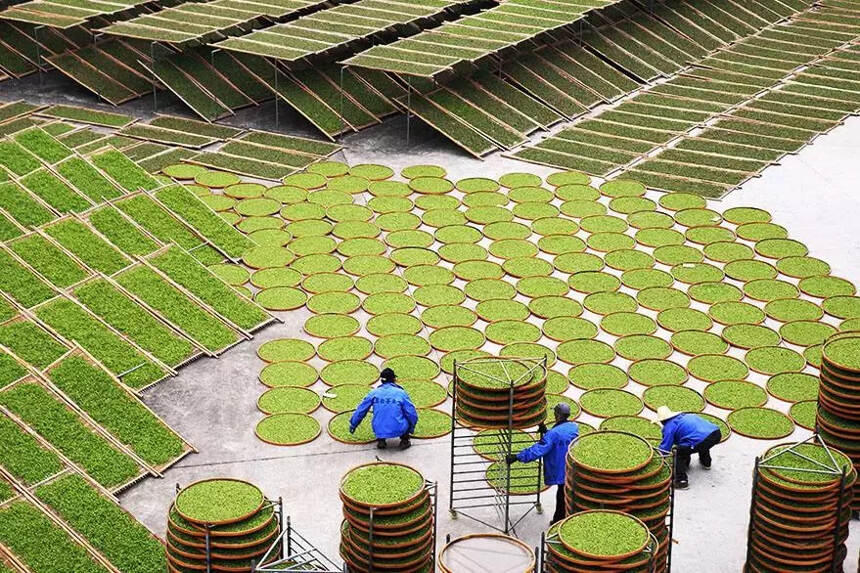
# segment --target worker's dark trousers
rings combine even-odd
[[[555,523],[564,519],[566,515],[564,483],[557,486],[556,501],[556,505],[554,514],[552,519],[552,523]]]
[[[410,443],[410,435],[408,432],[400,436],[401,443]],[[381,449],[387,447],[387,440],[383,438],[380,438],[376,440]]]
[[[675,473],[675,481],[687,481],[687,472],[691,461],[691,457],[694,452],[699,454],[699,458],[703,465],[710,467],[711,463],[710,449],[715,445],[719,443],[722,438],[720,430],[716,430],[708,435],[703,441],[693,448],[681,446],[676,447],[677,455]]]

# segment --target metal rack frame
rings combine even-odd
[[[526,441],[513,439],[514,431],[513,411],[515,380],[509,380],[508,399],[507,427],[498,428],[496,436],[499,441],[499,459],[495,462],[481,456],[474,451],[473,446],[476,428],[460,424],[457,419],[459,372],[462,367],[468,369],[468,363],[493,362],[521,362],[525,359],[487,357],[475,359],[465,362],[453,362],[453,414],[451,425],[449,510],[452,520],[461,515],[507,535],[516,535],[516,526],[533,510],[542,514],[541,496],[543,470],[542,461],[538,460],[534,480],[536,495],[517,495],[511,500],[511,470],[503,458],[513,452],[513,444]],[[495,487],[486,480],[486,472],[493,463],[501,464],[505,471],[505,489]],[[488,519],[479,517],[466,510],[494,508],[501,524],[490,523]],[[531,376],[535,368],[547,369],[545,357],[541,359],[526,359],[533,364],[525,376]],[[527,506],[526,510],[514,520],[511,515],[512,507]],[[531,484],[531,476],[516,479],[516,485]]]
[[[284,572],[293,572],[298,571],[316,573],[346,573],[346,566],[336,564],[313,545],[293,527],[289,516],[284,517],[283,512],[282,500],[279,498],[275,511],[279,514],[282,530],[280,534],[261,559],[262,565],[252,564],[251,573]],[[277,559],[271,560],[277,554]]]

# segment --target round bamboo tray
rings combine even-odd
[[[445,545],[439,553],[437,564],[442,573],[494,573],[502,570],[512,573],[534,573],[536,561],[534,551],[519,539],[499,534],[470,534],[453,540]]]

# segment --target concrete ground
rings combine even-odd
[[[353,466],[374,460],[380,454],[373,446],[355,447],[334,442],[325,434],[310,444],[292,448],[275,447],[258,441],[252,432],[261,415],[254,404],[264,388],[256,379],[263,365],[254,352],[265,340],[303,335],[301,329],[307,310],[284,313],[285,322],[268,328],[218,359],[202,359],[181,370],[178,376],[149,390],[143,399],[200,450],[167,472],[164,479],[147,479],[121,496],[123,505],[160,536],[165,534],[167,510],[176,485],[211,476],[234,476],[256,482],[269,497],[281,497],[295,527],[333,559],[337,560],[341,506],[338,496],[339,478]],[[860,118],[851,118],[847,123],[728,196],[716,209],[747,204],[769,210],[775,221],[810,248],[811,254],[832,264],[833,273],[860,285],[860,240],[856,223],[860,210],[860,163]],[[714,469],[706,474],[694,463],[690,475],[691,489],[677,493],[672,569],[682,572],[713,573],[741,570],[744,561],[753,459],[773,444],[735,436],[714,451]],[[396,168],[421,162],[443,165],[452,179],[470,176],[496,177],[509,171],[527,171],[546,176],[551,171],[495,155],[483,162],[470,158],[425,127],[413,123],[412,144],[406,148],[403,116],[344,139],[343,159],[352,164],[375,161]],[[411,451],[384,451],[379,458],[411,464],[423,472],[426,478],[440,482],[438,540],[489,529],[463,517],[453,521],[448,514],[449,439],[417,441]],[[91,96],[51,73],[40,87],[35,80],[0,83],[0,99],[93,105]],[[545,515],[529,514],[516,529],[521,539],[536,546],[554,507],[553,492],[545,493]],[[230,123],[265,129],[275,129],[273,104],[240,112]],[[860,542],[860,522],[854,520],[845,571],[856,572]],[[294,134],[315,135],[292,114],[281,107],[281,129]],[[122,111],[146,118],[152,111],[152,98],[146,98],[122,107]],[[184,113],[179,107],[160,97],[160,112]],[[313,415],[325,426],[331,414],[321,409]],[[784,441],[805,439],[810,433],[800,429]],[[691,381],[690,386],[700,391],[702,387]],[[492,511],[482,516],[494,520]]]

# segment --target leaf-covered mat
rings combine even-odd
[[[541,338],[541,330],[536,326],[527,322],[515,320],[504,320],[489,324],[485,330],[486,339],[501,345],[517,342],[535,342]]]
[[[763,322],[765,318],[765,312],[750,303],[734,301],[727,301],[723,302],[718,302],[710,307],[709,314],[712,319],[721,324],[727,326],[735,324],[759,324]]]
[[[324,367],[320,373],[320,379],[325,383],[331,386],[335,386],[343,384],[359,384],[368,386],[376,382],[379,378],[379,370],[375,365],[364,360],[346,359],[332,362]]]
[[[346,292],[352,289],[354,285],[352,278],[344,274],[338,273],[319,273],[306,276],[301,283],[302,289],[312,294],[317,294],[327,292]]]
[[[284,286],[298,286],[302,280],[302,274],[290,268],[271,268],[269,269],[262,269],[254,272],[250,277],[251,284],[258,288],[264,289],[266,288]]]
[[[635,361],[649,359],[666,359],[672,354],[673,350],[672,346],[667,342],[656,336],[642,334],[642,335],[635,334],[622,337],[615,341],[615,352],[621,357],[631,361]]]
[[[722,354],[728,351],[729,345],[724,339],[714,333],[695,330],[683,330],[672,334],[670,341],[675,350],[691,356],[696,356],[706,354]]]
[[[436,349],[445,352],[468,349],[478,349],[485,343],[485,335],[477,329],[469,327],[453,326],[440,329],[435,331],[430,335],[429,340],[430,344]]]
[[[835,337],[824,346],[823,351],[823,355],[829,364],[846,371],[850,373],[860,373],[860,338],[851,335],[845,336]]]
[[[379,337],[396,334],[416,334],[420,332],[423,326],[421,320],[412,315],[399,313],[388,313],[374,316],[369,319],[365,326],[368,332],[373,335]]]
[[[769,375],[773,375],[788,372],[800,372],[806,366],[806,359],[800,354],[788,348],[776,346],[764,346],[749,350],[746,354],[744,360],[751,369],[757,372]]]
[[[761,407],[767,402],[768,398],[767,392],[760,387],[750,382],[733,380],[726,380],[713,383],[706,387],[704,391],[704,397],[711,404],[719,408],[730,410],[735,410],[748,407]]]
[[[471,326],[477,321],[478,317],[475,312],[466,307],[457,305],[442,305],[429,307],[421,313],[421,321],[425,325],[435,329],[439,329],[458,326],[463,327]]]
[[[556,351],[559,359],[571,365],[576,365],[594,363],[610,363],[615,357],[615,352],[613,348],[604,342],[596,340],[572,340],[559,344]]]
[[[360,328],[360,324],[358,320],[349,315],[335,314],[319,314],[311,317],[306,320],[303,326],[304,331],[312,336],[320,338],[334,338],[348,336],[355,334]]]
[[[242,261],[248,266],[254,269],[266,269],[283,267],[290,264],[295,260],[296,256],[291,250],[281,247],[275,246],[256,246],[243,253]]]
[[[598,292],[586,296],[583,302],[584,307],[592,312],[601,315],[606,315],[618,312],[635,312],[638,308],[638,304],[634,298],[628,294],[621,292]]]
[[[794,403],[789,410],[789,416],[797,425],[809,430],[815,430],[818,407],[818,400],[808,400]]]
[[[214,274],[232,286],[242,285],[248,282],[250,274],[245,268],[240,265],[230,264],[217,264],[208,267]]]
[[[788,416],[776,410],[765,408],[743,408],[734,411],[729,414],[726,421],[733,431],[744,436],[757,439],[778,439],[790,435],[794,429],[794,423]]]
[[[274,287],[259,291],[254,298],[259,305],[268,310],[281,311],[292,310],[304,306],[308,299],[304,291],[291,287]]]
[[[372,416],[366,416],[356,429],[354,433],[349,433],[350,423],[350,419],[354,412],[352,411],[346,411],[333,416],[327,426],[328,434],[337,441],[348,444],[366,444],[374,442],[376,439],[372,427]]]
[[[266,414],[293,413],[309,414],[318,408],[320,404],[320,397],[314,391],[299,387],[282,386],[273,388],[265,392],[258,398],[257,405],[258,409]]]
[[[261,371],[259,378],[262,383],[272,388],[289,386],[296,387],[307,387],[313,385],[319,377],[317,370],[312,366],[303,362],[291,361],[284,361],[270,364]]]
[[[780,336],[788,343],[803,347],[815,346],[824,343],[829,337],[837,332],[836,328],[826,323],[813,321],[798,321],[781,325],[779,332]]]
[[[316,314],[349,314],[358,309],[361,304],[361,300],[356,294],[345,292],[326,292],[315,294],[308,298],[306,304],[308,309]]]
[[[435,378],[440,372],[440,367],[435,361],[425,357],[406,356],[389,359],[384,362],[383,368],[387,367],[392,369],[398,377],[431,380]]]
[[[597,326],[584,318],[567,316],[557,316],[546,320],[543,325],[542,329],[545,336],[553,340],[564,342],[579,339],[587,339],[594,338],[598,332]]]
[[[199,185],[211,188],[223,188],[240,183],[240,178],[235,174],[217,171],[206,170],[194,176],[194,181]]]
[[[205,173],[207,169],[201,166],[189,164],[174,164],[166,166],[162,170],[163,174],[169,177],[182,180],[189,180],[193,179],[198,175]]]
[[[722,380],[741,380],[746,379],[749,373],[749,369],[745,363],[733,357],[724,355],[701,355],[693,358],[688,362],[687,369],[691,375],[705,382],[714,382]]]
[[[255,433],[259,439],[273,445],[299,445],[312,441],[320,434],[321,428],[320,423],[315,419],[307,414],[289,413],[281,413],[268,416],[262,419],[257,425]]]
[[[435,438],[450,434],[452,425],[451,416],[445,412],[431,408],[423,408],[418,410],[418,420],[412,436],[416,438]]]
[[[669,384],[667,385],[656,385],[648,388],[643,392],[642,400],[649,409],[655,411],[661,406],[667,406],[672,410],[676,412],[701,412],[705,406],[705,401],[700,394],[693,389],[677,385]]]
[[[768,327],[760,325],[741,324],[724,327],[721,335],[723,339],[733,346],[743,349],[750,349],[765,346],[777,346],[782,340],[780,334]]]
[[[374,345],[373,351],[377,355],[383,358],[391,358],[399,356],[423,356],[428,355],[431,349],[430,345],[425,338],[417,335],[409,334],[392,334],[377,339]]]
[[[317,353],[320,358],[329,362],[334,362],[348,360],[363,360],[369,357],[373,350],[373,343],[368,339],[357,336],[349,336],[345,337],[332,338],[325,341],[320,344],[317,349]]]
[[[269,341],[261,345],[258,349],[257,354],[263,360],[270,363],[286,361],[292,361],[303,362],[308,360],[316,354],[316,350],[312,344],[304,340],[292,338],[283,338]]]
[[[610,334],[620,337],[630,335],[649,335],[655,333],[658,325],[652,318],[643,314],[628,312],[619,312],[602,317],[600,324],[600,328]],[[546,324],[544,330],[546,334]]]
[[[662,427],[657,423],[642,417],[636,416],[615,416],[601,421],[599,428],[600,431],[611,430],[620,431],[630,433],[653,442],[659,442],[662,438]]]
[[[322,396],[322,405],[325,409],[335,413],[339,413],[354,410],[358,407],[359,404],[371,390],[371,386],[363,384],[340,384],[326,390]]]
[[[608,364],[583,364],[570,369],[568,373],[568,378],[571,384],[583,390],[589,390],[599,388],[607,388],[620,389],[625,387],[628,381],[627,373],[619,367]]]
[[[340,484],[340,492],[345,498],[362,507],[375,507],[379,508],[396,507],[415,499],[423,489],[425,484],[423,476],[416,470],[406,465],[382,462],[377,462],[355,467],[342,477]]]
[[[444,402],[447,398],[447,392],[444,386],[433,381],[416,379],[400,379],[396,382],[406,391],[416,408],[431,408]]]
[[[674,362],[667,360],[644,360],[632,363],[628,369],[628,374],[633,381],[646,386],[650,386],[672,384],[679,385],[685,383],[689,376],[687,370],[682,366]]]
[[[813,400],[817,400],[819,393],[819,377],[806,373],[782,373],[771,377],[767,383],[767,392],[773,396],[781,400],[792,403]]]
[[[616,389],[597,388],[586,392],[580,397],[580,406],[586,412],[596,417],[605,418],[622,415],[637,415],[642,411],[644,406],[642,400],[632,393]]]
[[[708,331],[713,325],[713,321],[708,315],[696,309],[684,308],[665,309],[657,314],[657,323],[663,328],[671,332],[676,332],[684,330],[691,330]]]

